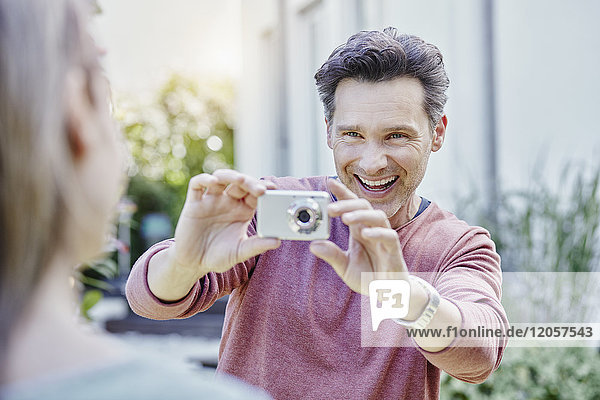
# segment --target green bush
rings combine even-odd
[[[463,207],[457,211],[457,215],[466,220],[489,230],[502,257],[503,271],[558,272],[597,272],[600,264],[600,201],[599,197],[600,167],[592,169],[583,166],[579,167],[567,164],[563,169],[563,173],[559,180],[559,187],[552,189],[543,177],[535,175],[530,179],[531,184],[525,190],[514,190],[501,193],[494,216],[490,216],[486,206],[479,202],[483,197],[475,191],[466,198],[456,203]]]
[[[443,373],[440,399],[447,400],[481,399],[500,400],[514,400],[525,399],[548,400],[600,400],[600,355],[596,348],[537,348],[514,347],[506,350],[500,367],[484,383],[477,385],[468,384],[457,380]]]
[[[131,238],[130,249],[131,261],[133,262],[143,254],[147,246],[142,236],[140,231],[142,219],[145,215],[152,213],[164,213],[169,217],[172,222],[172,227],[174,230],[174,224],[177,219],[183,205],[181,195],[178,188],[159,181],[155,181],[147,178],[139,174],[137,174],[130,179],[127,195],[136,205],[136,212],[133,214],[131,222]]]
[[[230,82],[200,82],[174,73],[160,88],[150,101],[123,95],[115,98],[115,115],[125,135],[131,156],[130,171],[130,182],[127,195],[138,206],[131,222],[131,258],[134,262],[147,247],[140,234],[142,217],[150,213],[165,213],[170,219],[174,229],[186,196],[188,180],[193,176],[205,172],[211,173],[217,168],[229,168],[233,166],[233,114],[234,92]]]
[[[541,176],[533,176],[527,189],[501,193],[493,217],[484,211],[488,208],[477,201],[483,197],[475,193],[458,202],[465,207],[456,214],[471,223],[483,226],[489,230],[501,256],[504,271],[533,272],[597,272],[600,264],[600,240],[598,228],[600,224],[600,201],[599,196],[600,168],[591,169],[566,165],[558,187],[553,190]],[[447,375],[442,376],[441,399],[536,399],[543,400],[566,399],[600,399],[600,357],[597,348],[515,348],[507,348],[499,369],[483,384],[472,385],[461,382]],[[560,283],[569,286],[567,292],[576,295],[585,292],[580,281],[572,275]],[[576,296],[571,301],[573,315],[585,315],[585,303],[578,304]]]
[[[96,259],[80,265],[74,270],[74,275],[79,283],[81,292],[80,311],[80,315],[86,319],[91,320],[89,313],[90,309],[103,298],[103,291],[111,291],[115,289],[108,281],[118,276],[118,267],[114,258],[115,254],[110,246],[104,254],[100,256]]]
[[[117,93],[114,100],[115,116],[125,137],[130,155],[128,197],[137,207],[130,221],[125,221],[131,228],[130,243],[124,243],[121,251],[130,251],[130,259],[133,263],[148,247],[140,233],[141,223],[145,215],[152,213],[166,214],[171,222],[171,229],[175,227],[186,196],[187,184],[192,176],[205,172],[212,172],[218,168],[230,168],[233,164],[233,115],[234,91],[230,82],[210,82],[200,83],[190,78],[174,74],[161,86],[153,98],[149,100]],[[84,291],[82,295],[81,312],[84,317],[89,318],[88,310],[102,299],[103,291],[115,290],[108,281],[118,277],[117,255],[113,248],[105,254],[103,258],[81,266],[76,275]]]

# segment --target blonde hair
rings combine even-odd
[[[0,0],[0,184],[2,188],[0,198],[0,364],[6,355],[10,330],[22,313],[28,300],[60,245],[65,245],[69,203],[67,187],[75,185],[72,154],[66,130],[65,88],[68,71],[73,68],[82,68],[89,75],[93,69],[98,67],[95,49],[84,30],[85,14],[76,0]]]

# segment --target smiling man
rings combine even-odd
[[[421,202],[416,190],[425,174],[430,152],[439,150],[443,143],[447,121],[445,116],[441,117],[436,126],[431,128],[428,116],[423,107],[424,101],[423,86],[417,78],[402,76],[388,81],[376,82],[364,81],[361,77],[343,79],[337,86],[335,97],[336,109],[328,121],[328,146],[333,149],[337,173],[341,181],[359,197],[367,199],[374,208],[383,210],[395,229],[414,216]]]
[[[451,335],[460,328],[506,326],[506,315],[500,303],[501,287],[500,259],[486,230],[472,227],[415,193],[425,174],[431,152],[440,150],[445,139],[447,120],[443,110],[449,83],[438,48],[414,36],[398,34],[392,27],[382,31],[359,32],[334,51],[315,76],[325,111],[328,145],[332,149],[338,177],[272,178],[260,180],[227,169],[192,177],[174,238],[151,247],[135,264],[127,285],[127,295],[134,312],[155,319],[186,318],[209,308],[220,297],[230,293],[221,345],[218,372],[231,374],[265,389],[276,398],[375,398],[438,399],[441,370],[470,383],[483,382],[500,363],[505,342],[499,337],[478,338],[476,343]],[[309,243],[256,237],[255,213],[258,199],[269,187],[283,189],[328,191],[333,201],[327,208],[331,219],[330,238]],[[407,317],[382,322],[381,331],[396,344],[364,346],[361,308],[366,298],[360,277],[372,272],[391,273],[411,283]],[[434,338],[423,335],[407,339],[407,329],[412,328],[443,329],[444,335]]]

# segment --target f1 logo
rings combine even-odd
[[[407,315],[409,310],[410,288],[410,284],[405,280],[374,280],[369,283],[369,292],[372,326],[372,330],[376,331],[383,320],[388,319],[403,318]]]

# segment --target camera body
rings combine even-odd
[[[330,201],[329,193],[322,191],[267,190],[264,195],[258,197],[257,214],[257,234],[261,237],[273,237],[286,240],[302,240],[306,241],[329,238],[329,218],[327,212],[327,206]]]

